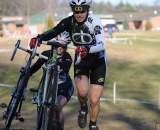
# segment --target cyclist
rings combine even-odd
[[[37,36],[36,38],[38,38],[42,41],[46,41],[52,38],[57,36],[61,32],[65,31],[69,32],[71,39],[73,43],[76,47],[75,51],[74,70],[75,83],[76,85],[80,107],[78,118],[78,123],[81,128],[85,128],[87,121],[88,108],[87,101],[89,98],[90,104],[90,115],[89,130],[99,130],[98,126],[96,124],[99,112],[100,102],[100,98],[102,94],[105,80],[106,70],[106,58],[105,49],[104,42],[105,44],[104,35],[104,31],[101,23],[99,18],[92,14],[89,11],[92,0],[69,0],[69,4],[73,13],[73,15],[65,18],[56,26],[50,30],[42,34]],[[30,46],[34,46],[35,44],[34,40],[31,39]],[[79,63],[77,62],[79,58],[77,57],[81,57],[81,59]]]
[[[58,58],[58,64],[60,67],[60,69],[58,81],[57,104],[58,107],[60,112],[60,115],[59,120],[60,118],[59,125],[59,129],[57,130],[63,130],[64,124],[64,117],[62,109],[67,103],[70,99],[73,93],[74,89],[71,79],[69,75],[69,71],[72,63],[72,59],[70,55],[66,50],[67,50],[67,45],[70,41],[69,34],[67,32],[63,32],[58,36],[59,46],[57,46],[57,52],[59,56],[60,54],[60,58]],[[47,61],[45,60],[40,58],[31,66],[30,73],[32,75],[41,68],[41,66]],[[50,50],[49,50],[42,52],[42,54],[48,57],[50,56]]]

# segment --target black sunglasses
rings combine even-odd
[[[77,14],[85,13],[87,11],[75,11],[72,13]]]

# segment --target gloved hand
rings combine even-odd
[[[85,58],[87,55],[89,51],[89,48],[85,47],[81,47],[79,45],[76,49],[75,54],[76,52],[76,54],[81,56],[81,58]]]
[[[34,37],[32,38],[31,39],[29,45],[30,49],[34,49],[36,45],[36,41],[38,40],[38,37]],[[38,46],[39,48],[40,44],[39,42],[37,46]]]

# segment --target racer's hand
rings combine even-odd
[[[29,45],[30,49],[34,49],[36,45],[36,43],[38,39],[38,37],[34,37],[32,38],[31,39]],[[39,48],[40,44],[39,42],[37,46],[38,46]]]
[[[77,47],[75,53],[76,51],[76,54],[81,56],[81,58],[84,58],[88,55],[89,49],[90,48],[82,47],[79,46]]]

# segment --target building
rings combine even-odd
[[[158,30],[159,32],[160,28],[160,9],[158,8],[152,8],[149,10],[144,10],[132,12],[127,12],[113,13],[112,15],[116,22],[116,24],[119,30],[135,30],[139,29],[142,30],[146,30],[146,22],[150,22],[150,23],[152,26],[152,30]]]

